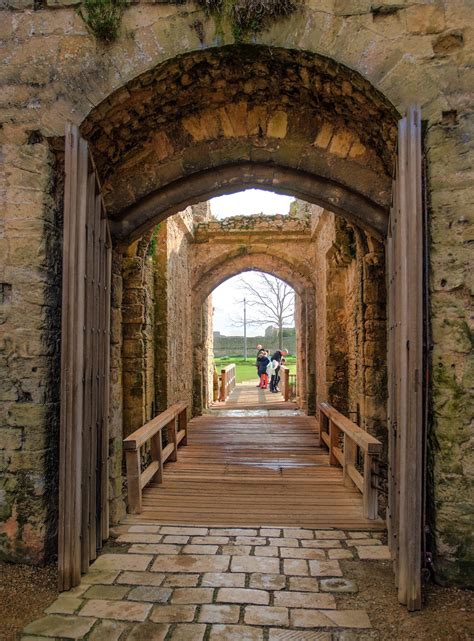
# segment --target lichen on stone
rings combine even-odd
[[[128,4],[128,0],[84,0],[80,9],[79,13],[91,32],[95,35],[97,39],[105,43],[111,43],[118,37],[120,30],[120,26],[124,9]]]

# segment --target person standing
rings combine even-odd
[[[270,391],[274,393],[279,391],[278,385],[280,380],[280,375],[279,375],[281,364],[282,359],[288,354],[288,350],[280,350],[275,351],[271,358],[273,372],[270,381]]]
[[[268,357],[268,353],[263,349],[259,355],[258,354],[257,360],[258,374],[260,378],[260,382],[259,387],[263,389],[267,389],[268,385],[268,381],[267,368],[271,360]]]

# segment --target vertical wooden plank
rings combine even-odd
[[[407,586],[405,595],[407,607],[410,611],[421,609],[421,575],[422,470],[423,460],[422,421],[422,409],[423,405],[421,376],[423,364],[423,239],[421,129],[421,118],[419,109],[411,107],[407,115],[408,127],[408,185],[407,235],[410,240],[407,262],[407,278],[409,305],[410,312],[407,321],[407,387],[409,391],[407,411],[407,430],[405,444],[405,457],[409,460],[407,485],[412,489],[407,495],[405,520],[406,530]]]
[[[178,453],[177,432],[176,417],[174,417],[166,427],[167,431],[168,442],[174,444],[174,449],[169,456],[169,460],[175,462],[178,460]]]
[[[151,452],[152,456],[152,460],[158,462],[158,469],[154,476],[152,477],[151,481],[157,483],[161,484],[163,480],[162,443],[162,435],[160,430],[158,433],[153,436],[150,442]]]
[[[74,224],[76,207],[78,138],[77,129],[67,123],[65,135],[65,173],[63,239],[63,269],[61,337],[61,388],[60,421],[59,476],[59,512],[58,535],[58,584],[60,592],[71,588],[71,552],[70,543],[72,506],[71,499],[72,495],[70,474],[72,413],[72,371],[71,364],[73,351],[72,338],[72,322],[71,305],[74,298],[75,281],[73,277],[75,233],[76,229]]]
[[[92,342],[93,306],[93,265],[94,243],[93,235],[94,211],[95,174],[89,170],[87,184],[86,241],[85,302],[85,343],[84,406],[84,425],[82,446],[84,454],[83,460],[84,464],[83,469],[84,473],[83,482],[82,505],[82,532],[81,569],[84,574],[89,566],[91,538],[91,524],[95,520],[95,515],[91,509],[91,495],[93,491],[90,481],[93,462],[91,461],[89,445],[91,441],[92,433],[91,397],[92,377],[92,363],[90,357]]]
[[[102,207],[103,224],[105,227],[105,255],[104,259],[105,263],[105,273],[103,299],[105,307],[104,326],[104,358],[103,356],[104,368],[103,407],[102,444],[101,489],[102,519],[101,517],[102,540],[108,539],[109,535],[109,499],[108,495],[109,479],[109,416],[110,394],[110,352],[111,330],[111,286],[112,264],[112,244],[108,222],[105,211]]]

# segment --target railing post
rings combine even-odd
[[[129,504],[128,508],[130,513],[134,514],[138,514],[142,511],[141,488],[141,477],[140,454],[140,449],[138,448],[135,450],[126,450],[126,461],[128,485],[128,500]]]
[[[178,449],[177,436],[176,417],[174,417],[168,424],[166,427],[167,431],[168,441],[169,442],[174,444],[174,450],[170,453],[169,458],[170,461],[175,462],[178,460]]]
[[[320,406],[319,411],[319,421],[320,433],[329,433],[329,420],[325,413],[324,412]],[[324,445],[326,447],[327,445],[324,440],[320,437],[320,444]]]
[[[290,373],[288,368],[284,368],[283,374],[284,384],[284,400],[287,401],[289,400],[289,394],[290,390],[289,381],[289,375]]]
[[[343,479],[344,485],[348,487],[352,487],[355,485],[350,476],[348,472],[349,464],[355,466],[356,462],[357,452],[357,447],[353,440],[346,434],[344,434],[344,452]]]
[[[187,410],[186,408],[180,412],[178,416],[178,431],[182,431],[183,430],[185,431],[185,435],[183,439],[182,438],[182,443],[183,445],[187,445]]]
[[[372,468],[373,458],[367,451],[364,455],[363,495],[363,505],[364,517],[368,519],[376,519],[378,515],[377,496],[377,490],[372,485]]]
[[[221,382],[220,397],[220,401],[225,402],[226,398],[226,391],[227,383],[226,370],[222,368],[221,373]]]
[[[163,474],[162,451],[162,435],[160,431],[151,438],[150,443],[151,450],[152,456],[152,461],[158,462],[158,469],[152,478],[152,482],[161,484],[163,481]]]
[[[334,466],[338,465],[338,461],[334,454],[333,449],[334,447],[338,447],[338,437],[339,431],[337,427],[330,418],[329,420],[329,436],[330,440],[329,457],[329,464]]]
[[[219,400],[219,379],[218,374],[216,369],[214,367],[213,378],[213,401],[215,402]]]

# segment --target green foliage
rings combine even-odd
[[[252,381],[258,379],[257,371],[255,365],[256,356],[246,360],[240,356],[235,358],[229,357],[216,359],[214,363],[217,370],[220,374],[220,369],[225,367],[231,363],[236,363],[236,377],[237,383]],[[286,357],[286,365],[290,370],[290,374],[296,374],[296,357]]]
[[[147,255],[153,257],[155,254],[156,249],[157,245],[157,236],[160,228],[160,224],[158,224],[154,229],[148,246]]]
[[[256,33],[268,28],[271,22],[277,19],[288,16],[295,11],[302,0],[197,0],[199,4],[210,14],[214,16],[220,27],[220,20],[227,20],[231,25],[233,34],[236,40],[240,40],[249,33]]]
[[[97,39],[105,43],[112,43],[118,36],[123,12],[128,3],[128,0],[83,0],[82,6],[78,11],[91,32],[95,35]]]

